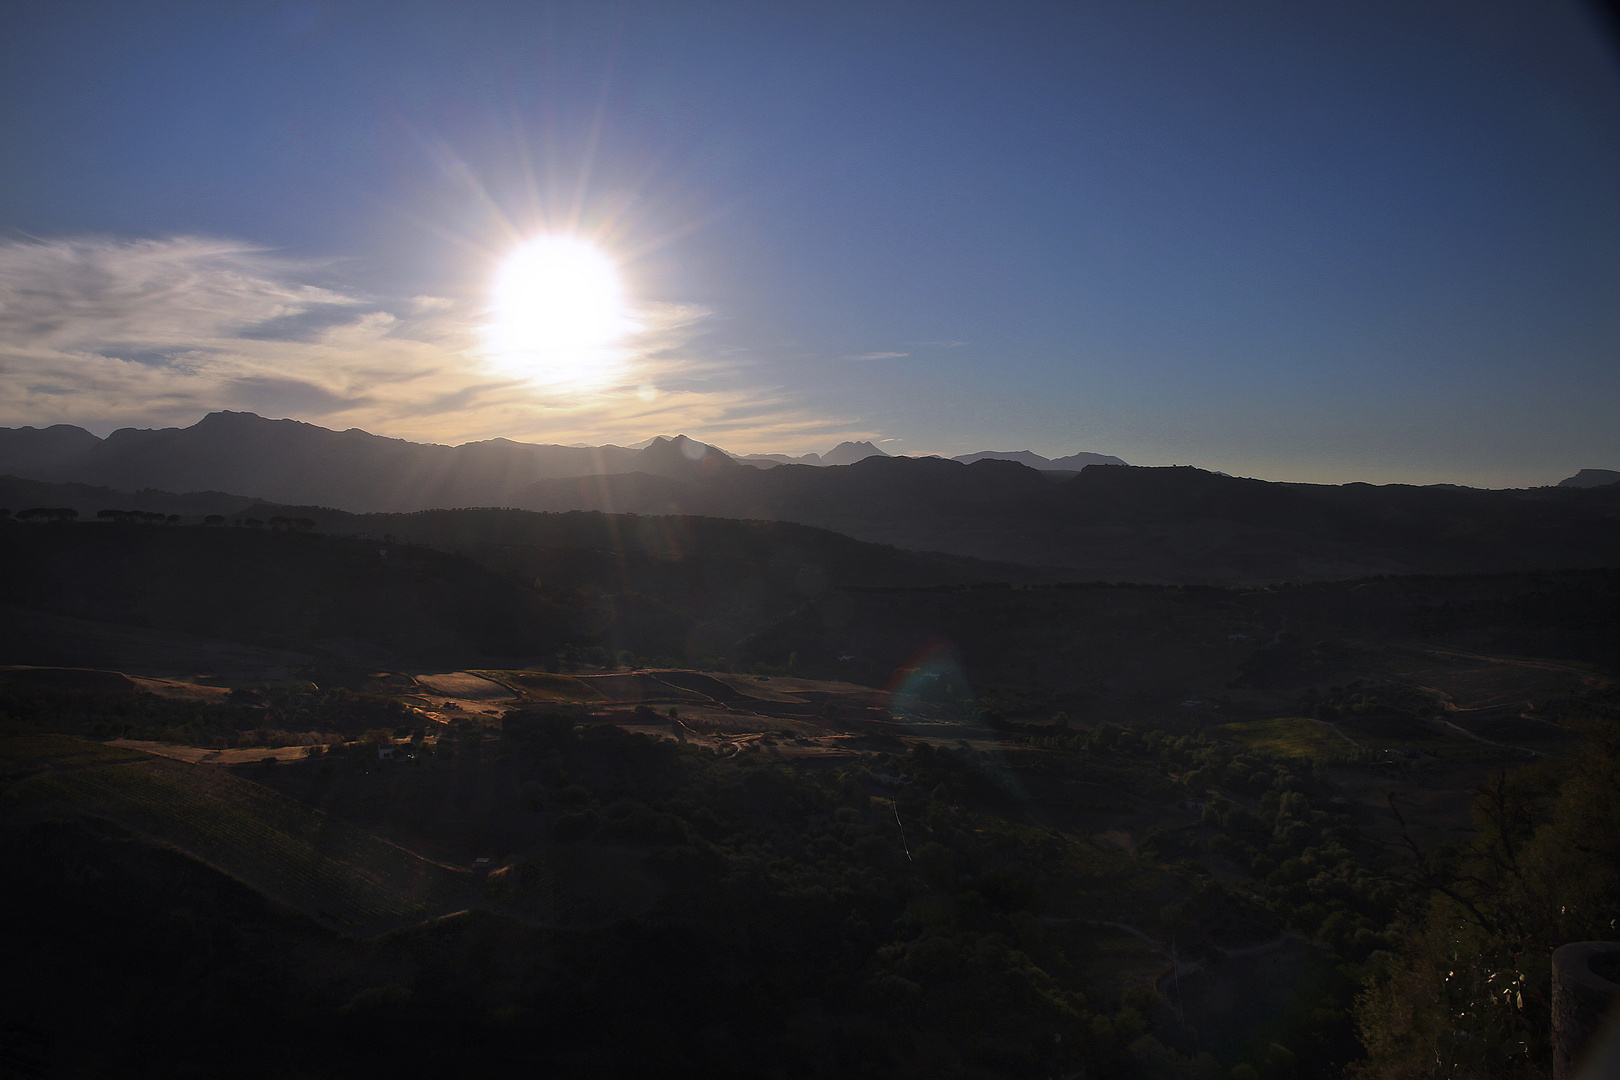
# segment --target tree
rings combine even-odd
[[[1571,941],[1616,939],[1614,912],[1620,909],[1620,787],[1620,720],[1611,707],[1588,717],[1586,744],[1579,754],[1499,776],[1478,793],[1473,810],[1478,834],[1452,857],[1423,850],[1407,837],[1412,879],[1429,896],[1406,945],[1357,1003],[1358,1025],[1371,1057],[1369,1076],[1516,1076],[1533,1067],[1545,1067],[1548,1055],[1550,959],[1552,950]]]
[[[68,521],[77,519],[79,515],[77,509],[66,507],[36,507],[19,512],[17,516],[20,520],[33,522]]]

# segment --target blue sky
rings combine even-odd
[[[184,425],[221,406],[424,440],[629,441],[677,429],[735,450],[802,452],[861,436],[894,453],[1095,450],[1145,464],[1188,463],[1274,479],[1536,485],[1620,458],[1620,68],[1584,8],[1556,3],[578,3],[7,4],[0,12],[0,424]],[[524,238],[551,230],[591,236],[619,263],[642,325],[614,379],[586,390],[529,386],[479,365],[479,336],[494,268]]]

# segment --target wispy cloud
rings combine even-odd
[[[456,442],[497,437],[561,443],[641,440],[650,431],[677,430],[750,448],[842,437],[849,423],[808,412],[780,391],[744,385],[736,357],[705,353],[702,338],[710,312],[692,305],[641,304],[612,384],[575,392],[548,391],[490,366],[482,352],[482,312],[453,299],[431,296],[377,297],[329,284],[334,265],[301,261],[235,242],[182,237],[136,241],[98,238],[0,243],[0,426],[70,423],[94,427],[186,425],[217,408],[240,409],[415,439]]]
[[[893,351],[880,351],[868,353],[842,356],[837,359],[845,361],[872,361],[908,357],[910,353]]]

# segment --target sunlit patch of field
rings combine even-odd
[[[1224,737],[1231,738],[1253,751],[1273,757],[1312,760],[1342,758],[1355,748],[1323,722],[1301,717],[1279,717],[1270,719],[1225,724],[1216,729]]]
[[[301,745],[278,747],[260,747],[219,749],[145,740],[115,739],[107,744],[189,763],[213,765],[240,765],[272,759],[278,762],[297,761],[309,756],[310,747]]]
[[[162,697],[218,704],[227,700],[230,692],[227,687],[205,685],[183,679],[163,679],[132,676],[130,680],[138,691]]]
[[[430,692],[459,700],[483,702],[509,700],[516,696],[508,687],[479,673],[459,671],[419,675],[414,678],[417,685]]]
[[[470,894],[471,875],[427,860],[265,787],[220,769],[206,768],[62,736],[33,736],[0,740],[0,756],[13,770],[31,773],[8,788],[13,805],[63,808],[109,820],[148,838],[172,846],[334,928],[367,937],[463,907]]]

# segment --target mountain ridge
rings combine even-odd
[[[1557,486],[1563,488],[1585,488],[1606,486],[1620,482],[1620,471],[1603,469],[1581,469],[1578,473],[1561,481]]]
[[[283,507],[327,507],[354,513],[400,513],[444,508],[505,506],[545,512],[585,511],[793,522],[905,549],[1051,568],[1091,580],[1244,585],[1402,573],[1488,572],[1620,564],[1620,486],[1560,487],[1493,491],[1443,486],[1290,484],[1224,476],[1194,468],[1091,464],[1076,472],[1034,469],[1003,452],[971,461],[866,454],[873,444],[845,444],[850,465],[782,463],[763,470],[686,436],[656,437],[643,448],[542,446],[498,440],[444,447],[237,413],[215,413],[188,429],[123,429],[91,446],[71,429],[0,438],[0,474],[17,458],[58,476],[31,479],[92,485],[51,504],[43,490],[12,486],[13,495],[43,507],[144,491],[175,513],[194,513],[203,502],[161,492],[226,492]],[[220,513],[263,518],[234,501]]]
[[[122,428],[101,441],[82,429],[0,429],[0,473],[38,481],[80,483],[120,490],[225,491],[283,503],[328,505],[355,511],[405,511],[451,505],[499,505],[524,485],[546,478],[643,472],[682,480],[733,463],[722,451],[679,435],[676,440],[659,438],[640,451],[617,446],[579,447],[522,443],[502,438],[449,446],[379,436],[354,428],[338,431],[290,419],[270,420],[248,412],[212,412],[191,427],[154,429]]]
[[[425,509],[436,505],[497,503],[518,488],[542,479],[637,472],[683,478],[691,471],[660,444],[675,443],[689,462],[714,451],[731,461],[768,469],[783,464],[838,466],[890,455],[870,441],[844,441],[823,454],[735,454],[681,435],[659,435],[632,446],[527,443],[501,437],[452,445],[414,442],[353,428],[338,430],[292,419],[269,419],[253,413],[224,410],[208,414],[190,427],[116,429],[104,439],[76,426],[0,428],[0,474],[51,482],[76,482],[119,489],[225,490],[285,501],[326,502],[375,511]],[[1108,455],[1078,454],[1036,467],[1074,470],[1091,463],[1124,463]],[[336,480],[338,471],[357,479],[346,488]],[[309,476],[322,477],[326,488],[310,487]],[[305,473],[303,491],[288,473]],[[382,501],[361,506],[366,497]],[[969,457],[998,456],[988,451]],[[708,468],[723,468],[717,458]]]
[[[1025,449],[1016,451],[980,451],[975,453],[955,456],[952,460],[968,464],[985,459],[1014,461],[1042,471],[1077,471],[1091,465],[1127,465],[1125,461],[1117,456],[1086,452],[1081,452],[1055,459],[1050,459]]]

